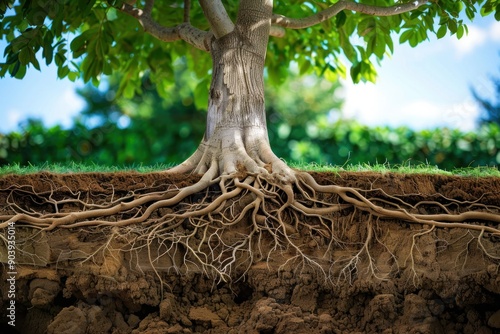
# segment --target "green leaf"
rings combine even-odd
[[[17,61],[12,68],[12,70],[10,72],[11,76],[14,77],[16,76],[19,70],[21,65],[20,61]]]
[[[59,1],[47,1],[45,4],[45,10],[47,13],[49,17],[49,18],[54,19],[58,13],[58,12],[62,10],[62,7]]]
[[[468,7],[465,9],[466,15],[467,16],[469,20],[473,20],[474,19],[476,10],[475,7]]]
[[[393,41],[390,35],[388,34],[384,35],[384,37],[386,42],[386,46],[387,45],[389,49],[391,54],[394,53],[394,46]]]
[[[352,79],[354,83],[358,83],[361,79],[361,64],[363,63],[356,63],[355,65],[354,63],[350,70],[350,74]]]
[[[444,25],[441,25],[436,34],[437,38],[440,39],[444,37],[446,35],[447,31],[447,26],[443,24]]]
[[[306,73],[308,73],[309,69],[310,69],[311,65],[310,61],[308,59],[304,59],[300,62],[299,71],[300,75],[302,75]]]
[[[83,76],[84,82],[88,82],[93,76],[95,68],[96,62],[91,59],[88,57],[84,59],[83,63],[82,61],[82,66]]]
[[[102,73],[105,75],[111,75],[113,71],[112,72],[112,68],[111,66],[108,62],[104,61],[102,69]]]
[[[361,36],[366,36],[376,28],[376,22],[374,18],[372,17],[368,17],[360,22],[358,25],[358,34]]]
[[[410,12],[410,20],[412,20],[416,19],[421,15],[422,15],[423,12],[419,10],[415,10],[415,11]]]
[[[68,79],[73,82],[75,82],[78,77],[79,77],[78,72],[69,72],[68,75]]]
[[[442,16],[440,19],[439,25],[441,25],[439,26],[447,24],[450,19],[450,17],[448,16]]]
[[[62,66],[64,67],[59,67],[57,73],[58,78],[63,79],[61,78],[65,78],[70,72],[68,66]]]
[[[13,64],[19,61],[19,53],[10,53],[12,52],[8,53],[7,58],[6,64],[11,65],[9,64]],[[7,53],[7,48],[6,51]]]
[[[457,31],[457,24],[456,20],[451,19],[451,20],[448,21],[448,28],[452,34],[455,34]]]
[[[366,48],[367,53],[370,55],[374,53],[374,45],[375,40],[374,36],[368,40]]]
[[[80,1],[82,0],[78,1],[78,8],[77,10],[81,11],[83,16],[87,16],[89,14],[93,7],[96,1],[97,0]]]
[[[65,54],[66,50],[65,48],[66,44],[64,40],[59,41],[61,42],[56,43],[56,45],[54,47],[58,46],[57,47],[57,51],[60,52],[64,52]]]
[[[97,76],[94,77],[93,76],[91,81],[93,86],[98,87],[100,82],[99,77]],[[132,94],[132,97],[129,98],[131,98],[135,95],[135,91],[133,96]]]
[[[492,3],[488,2],[486,2],[482,8],[481,7],[480,12],[481,16],[485,17],[493,12],[493,7]]]
[[[17,53],[15,52],[19,52],[21,49],[25,48],[29,41],[29,40],[22,35],[12,41],[10,45],[12,46],[12,52]]]
[[[128,99],[130,99],[134,97],[135,93],[135,86],[131,82],[127,82],[123,90],[123,96]]]
[[[425,15],[424,17],[425,27],[430,30],[433,31],[434,31],[434,17],[430,15]]]
[[[28,48],[23,48],[19,53],[19,54],[18,58],[21,65],[27,65],[30,61],[30,52]]]
[[[460,39],[463,37],[464,33],[464,27],[465,26],[461,25],[457,28],[457,38]]]
[[[92,49],[100,39],[98,41],[96,38],[101,35],[97,33],[100,31],[98,26],[94,26],[84,31],[81,35],[76,37],[72,40],[70,44],[70,48],[73,53],[73,58],[77,58],[86,53],[92,53],[93,51]]]
[[[43,57],[44,57],[46,61],[46,65],[48,65],[52,62],[53,58],[53,49],[51,44],[48,44],[44,46],[43,53]]]
[[[115,8],[111,7],[106,13],[106,19],[109,21],[113,21],[117,19],[118,18],[117,11]]]
[[[71,41],[70,46],[71,51],[76,52],[83,48],[87,41],[87,37],[86,34],[81,34],[81,35],[76,37]]]
[[[416,47],[419,43],[419,39],[418,34],[413,34],[409,40],[409,43],[411,47]]]
[[[58,67],[63,66],[66,61],[66,57],[64,53],[60,51],[55,54],[55,62]]]
[[[20,65],[17,70],[15,75],[13,75],[16,79],[20,79],[24,78],[24,77],[26,73],[27,66],[23,65]],[[19,64],[18,62],[17,64]]]
[[[103,21],[106,17],[106,11],[102,7],[100,8],[95,8],[93,12],[94,12],[94,14],[97,18],[99,21]]]
[[[352,45],[344,29],[340,29],[339,31],[339,35],[340,45],[344,52],[344,53],[348,59],[352,62],[354,62],[357,58],[357,54],[355,49]]]
[[[374,83],[376,80],[376,71],[373,65],[369,60],[364,60],[366,61],[361,62],[361,69],[360,73],[363,81],[369,81]]]
[[[40,66],[38,61],[36,57],[36,55],[30,48],[29,52],[30,50],[30,61],[36,69],[40,71]]]
[[[347,17],[344,11],[340,11],[336,16],[336,25],[337,29],[342,27],[345,24]]]
[[[411,29],[407,29],[409,30],[405,30],[401,35],[399,39],[399,43],[402,44],[407,41],[414,35],[414,31]]]
[[[45,59],[46,61],[46,65],[48,65],[52,62],[54,49],[52,45],[53,37],[52,33],[49,31],[47,31],[44,37],[43,42],[43,51],[42,55]]]
[[[331,82],[337,82],[338,78],[337,72],[335,68],[333,66],[329,65],[324,74],[325,79],[326,79]]]
[[[47,16],[47,13],[44,8],[37,6],[33,6],[29,11],[27,17],[29,24],[35,26],[39,26],[43,25],[45,20]]]
[[[373,37],[374,42],[374,52],[377,57],[381,59],[382,58],[383,58],[385,51],[385,36],[382,32],[378,33]]]

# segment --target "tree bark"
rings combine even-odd
[[[213,75],[210,90],[206,133],[205,140],[211,139],[215,131],[229,128],[235,131],[248,130],[252,128],[266,129],[265,116],[263,75],[266,50],[270,25],[271,11],[263,6],[255,6],[260,1],[244,1],[241,5],[236,26],[232,32],[218,39],[212,41],[211,52],[213,63]],[[257,8],[247,9],[245,4],[251,4]]]
[[[204,174],[214,164],[218,164],[220,174],[229,174],[244,170],[250,173],[269,173],[278,174],[287,179],[292,178],[291,172],[285,164],[273,154],[270,148],[266,123],[263,73],[272,15],[272,0],[241,0],[234,30],[220,37],[213,36],[210,49],[213,62],[213,70],[209,96],[206,132],[203,140],[195,154],[173,171],[193,171]]]

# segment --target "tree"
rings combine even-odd
[[[119,71],[125,74],[119,92],[129,96],[140,89],[141,78],[148,70],[152,81],[159,83],[159,94],[172,80],[172,64],[180,55],[191,54],[190,67],[202,78],[198,94],[207,83],[206,75],[210,70],[212,77],[209,91],[207,121],[205,135],[197,151],[187,160],[171,171],[203,173],[210,169],[214,178],[218,173],[231,174],[242,168],[251,173],[265,173],[269,172],[287,181],[294,180],[294,173],[272,153],[268,140],[265,117],[263,79],[264,67],[275,81],[283,80],[290,62],[298,62],[302,74],[314,71],[331,78],[346,71],[340,58],[344,56],[352,63],[350,73],[354,81],[375,79],[372,58],[381,59],[394,48],[391,32],[401,33],[400,40],[414,46],[426,39],[429,33],[435,33],[442,38],[448,30],[460,38],[467,29],[459,14],[463,9],[469,18],[473,19],[479,6],[482,15],[498,10],[494,1],[443,1],[438,3],[422,0],[400,3],[392,1],[366,1],[362,3],[344,0],[333,3],[329,1],[295,1],[290,4],[284,1],[250,1],[228,1],[225,5],[220,1],[200,0],[199,5],[186,1],[163,2],[110,0],[104,1],[25,1],[1,0],[0,13],[3,17],[1,34],[9,43],[5,51],[7,60],[0,69],[0,77],[8,73],[22,79],[28,66],[39,68],[37,53],[42,49],[42,56],[48,64],[54,61],[59,68],[58,76],[75,80],[79,75],[86,81],[98,81],[101,75]],[[212,57],[212,69],[207,58],[200,54],[207,51]],[[364,41],[356,46],[351,38],[356,35]],[[68,39],[73,58],[75,62],[68,57]],[[435,19],[439,19],[439,29],[435,29]],[[269,35],[278,37],[269,42]]]
[[[482,206],[473,202],[439,198],[432,209],[420,211],[422,202],[409,203],[374,189],[362,190],[334,185],[319,185],[310,174],[292,170],[272,152],[268,139],[264,102],[264,73],[277,84],[285,78],[291,61],[297,63],[301,73],[316,72],[324,77],[334,78],[345,73],[344,58],[351,62],[350,75],[354,81],[376,79],[372,61],[383,59],[386,52],[392,52],[394,32],[400,34],[399,41],[415,46],[426,39],[430,32],[442,38],[448,31],[459,38],[468,30],[460,16],[462,10],[471,20],[479,10],[482,15],[493,13],[500,20],[500,7],[495,0],[463,1],[436,0],[417,0],[398,2],[392,0],[326,1],[234,0],[201,0],[196,5],[188,1],[155,1],[86,0],[24,1],[0,0],[0,14],[4,15],[0,35],[7,38],[6,61],[0,69],[0,77],[9,74],[22,79],[28,65],[40,68],[36,55],[40,50],[47,64],[54,61],[59,68],[59,76],[75,80],[80,75],[84,81],[98,81],[101,74],[123,73],[119,93],[130,97],[140,90],[141,78],[147,74],[157,85],[160,96],[171,81],[172,63],[182,55],[189,55],[188,67],[201,79],[195,93],[208,96],[207,119],[204,138],[194,154],[169,173],[200,173],[200,180],[188,186],[147,193],[137,192],[99,204],[82,202],[79,198],[72,201],[82,211],[69,214],[58,211],[58,202],[54,213],[32,212],[15,203],[8,203],[13,215],[0,217],[2,228],[14,222],[46,230],[91,226],[138,227],[133,231],[112,230],[126,238],[135,235],[149,247],[155,239],[170,250],[183,249],[203,270],[224,279],[232,275],[237,267],[246,266],[242,271],[248,270],[264,239],[269,242],[269,252],[291,249],[308,265],[324,270],[314,252],[306,255],[304,247],[290,237],[299,230],[319,238],[326,238],[328,248],[338,244],[339,233],[335,213],[345,209],[360,213],[369,223],[366,231],[360,234],[362,247],[340,272],[353,273],[361,256],[377,238],[371,219],[393,218],[431,227],[413,238],[443,227],[462,228],[472,232],[480,250],[491,259],[498,259],[494,245],[485,246],[484,235],[500,235],[498,205]],[[54,199],[41,197],[34,202],[53,206]],[[235,256],[242,251],[251,258],[242,264]],[[13,187],[11,199],[25,195]],[[181,225],[185,233],[179,235],[171,230]],[[120,219],[106,220],[109,215],[119,215]],[[32,194],[31,200],[48,194]],[[234,226],[241,223],[246,225],[240,231]],[[374,275],[372,260],[368,253],[367,257]],[[469,221],[484,221],[481,225]],[[69,58],[68,45],[73,58]]]

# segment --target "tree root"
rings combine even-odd
[[[242,172],[219,176],[219,167],[213,163],[198,182],[189,186],[141,194],[132,192],[120,198],[113,194],[94,203],[82,194],[71,192],[63,198],[55,197],[55,190],[48,193],[36,193],[33,188],[14,186],[0,191],[8,194],[4,212],[0,219],[0,248],[3,254],[8,245],[7,230],[13,223],[16,228],[35,231],[31,236],[17,242],[18,249],[26,252],[26,246],[42,233],[59,229],[98,229],[109,233],[99,247],[79,257],[81,261],[93,261],[102,253],[118,254],[114,247],[117,242],[127,245],[128,252],[137,254],[129,258],[130,267],[141,268],[145,266],[138,254],[145,251],[150,267],[161,279],[162,270],[174,270],[181,272],[197,271],[213,277],[217,281],[229,281],[241,278],[257,263],[265,261],[269,264],[274,255],[283,258],[281,267],[293,266],[296,270],[315,270],[332,285],[344,281],[352,282],[360,275],[371,276],[382,281],[407,269],[414,285],[418,285],[423,254],[420,249],[429,243],[418,240],[431,236],[435,243],[440,242],[440,252],[458,242],[466,248],[461,254],[464,262],[473,243],[491,263],[500,264],[500,248],[497,241],[500,236],[500,207],[473,202],[464,202],[442,197],[439,202],[423,201],[412,204],[378,189],[363,190],[335,185],[320,185],[308,173],[294,172],[294,182],[285,183],[269,174],[250,174]],[[379,226],[394,220],[417,226],[417,230],[409,228],[411,242],[406,255],[396,253],[396,246],[389,245]],[[463,230],[465,234],[459,238],[451,239],[437,236],[451,230]],[[371,254],[376,246],[388,255],[384,263],[379,263]],[[79,209],[67,213],[60,209],[66,205]],[[426,208],[432,208],[432,214],[421,213]]]

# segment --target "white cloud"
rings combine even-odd
[[[398,123],[405,124],[410,123],[414,129],[420,129],[440,127],[444,127],[456,129],[463,131],[470,131],[474,130],[479,112],[478,105],[469,100],[459,103],[451,105],[441,105],[424,100],[420,100],[411,103],[402,107],[400,115],[405,117],[398,117],[394,120]]]
[[[500,22],[494,20],[489,26],[482,28],[476,25],[468,24],[468,34],[464,34],[464,35],[460,40],[455,37],[457,36],[450,36],[452,45],[457,52],[459,56],[463,56],[472,53],[475,49],[484,45],[490,42],[500,42]]]
[[[408,126],[415,130],[443,127],[458,129],[469,132],[475,128],[475,122],[479,113],[479,107],[470,97],[462,102],[449,104],[431,100],[423,94],[420,96],[416,95],[412,97],[395,100],[395,94],[384,85],[365,84],[363,83],[357,84],[347,81],[342,83],[343,90],[342,94],[345,100],[342,110],[342,118],[353,119],[368,126],[387,125],[393,127]]]
[[[22,120],[23,116],[21,112],[19,110],[15,109],[10,109],[5,112],[5,115],[1,115],[3,120],[0,124],[0,132],[8,132],[15,128],[17,128],[19,122]]]
[[[445,125],[450,128],[455,128],[459,129],[463,131],[471,131],[475,129],[476,124],[480,111],[480,109],[477,103],[469,99],[462,102],[463,103],[455,104],[445,109],[442,115],[443,120]]]
[[[390,86],[385,85],[382,81],[376,84],[368,83],[362,83],[354,84],[349,81],[341,83],[344,91],[345,102],[342,109],[342,117],[349,119],[353,119],[368,126],[387,125],[396,127],[405,125],[417,129],[428,127],[434,127],[441,120],[437,118],[439,108],[426,101],[409,102],[402,100],[395,101],[394,92],[391,92]]]
[[[77,95],[73,88],[74,87],[68,87],[61,93],[56,101],[54,101],[54,105],[50,107],[54,112],[46,112],[46,117],[47,125],[61,124],[66,127],[71,126],[72,120],[84,107],[85,103],[81,97]]]
[[[79,112],[84,107],[85,103],[83,99],[77,94],[73,88],[67,88],[63,93],[61,97],[61,101],[64,105],[66,110],[67,110],[71,112]]]
[[[500,39],[500,22],[488,21],[475,24],[468,24],[469,34],[464,36],[459,40],[454,36],[449,36],[440,40],[431,39],[430,43],[423,43],[414,49],[404,45],[397,45],[393,57],[383,61],[376,84],[352,84],[349,78],[343,83],[345,102],[343,109],[343,117],[353,119],[370,126],[379,125],[399,126],[403,125],[416,129],[447,127],[468,131],[474,131],[480,110],[470,93],[469,87],[473,87],[484,97],[491,96],[494,92],[490,85],[490,79],[486,74],[497,70],[497,58]]]
[[[419,101],[415,101],[401,107],[401,111],[394,116],[393,121],[394,125],[404,125],[411,124],[414,129],[418,129],[431,128],[438,126],[442,122],[441,113],[441,107],[435,104],[425,100],[421,100]]]
[[[475,50],[475,48],[479,47],[487,42],[488,38],[488,32],[476,26],[472,25],[468,25],[468,34],[464,34],[464,35],[461,39],[457,39],[456,36],[452,36],[452,44],[459,56],[463,56],[469,54]]]
[[[63,89],[60,93],[56,91],[52,92],[39,99],[38,105],[18,103],[21,105],[14,107],[7,107],[5,111],[0,111],[0,119],[3,119],[0,123],[0,132],[4,133],[19,130],[19,123],[29,118],[41,119],[46,126],[53,126],[57,124],[67,128],[73,124],[73,118],[81,112],[85,105],[84,100],[75,92],[74,87],[69,86]]]
[[[415,130],[429,129],[439,127],[446,127],[466,131],[470,131],[474,130],[479,112],[478,104],[468,101],[452,105],[442,105],[425,100],[417,100],[401,106],[396,110],[380,108],[380,106],[375,106],[370,99],[360,99],[365,101],[364,105],[362,104],[352,104],[346,103],[346,107],[343,114],[344,118],[352,118],[362,123],[370,126],[383,125],[387,125],[393,127],[404,126],[408,126]]]
[[[342,80],[343,97],[345,102],[342,109],[343,117],[353,119],[366,124],[375,124],[380,113],[381,95],[379,94],[380,90],[374,84],[368,83],[361,83],[355,84],[349,79],[345,80]]]
[[[500,22],[496,21],[494,21],[491,25],[488,32],[489,32],[489,36],[493,41],[498,42],[500,41]]]
[[[343,83],[345,103],[342,109],[344,118],[353,119],[361,123],[369,126],[386,125],[394,127],[401,126],[409,126],[415,129],[431,128],[443,125],[443,111],[445,108],[425,99],[415,98],[415,96],[404,98],[397,98],[400,94],[394,94],[392,87],[383,81],[376,84],[366,83],[354,84],[348,81]]]

